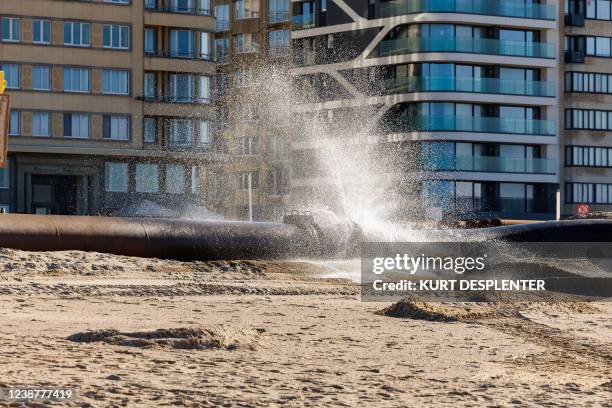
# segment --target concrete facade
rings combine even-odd
[[[608,112],[612,110],[612,89],[609,82],[612,78],[611,55],[606,49],[606,39],[611,38],[612,18],[609,11],[610,2],[592,1],[567,1],[560,23],[563,27],[560,34],[565,44],[565,61],[561,74],[565,80],[561,111],[565,118],[562,141],[564,157],[561,168],[563,182],[561,186],[563,199],[562,212],[565,216],[575,214],[579,205],[587,203],[592,211],[608,211],[612,210],[612,139],[612,128],[607,120]],[[602,115],[606,117],[602,123]]]
[[[269,120],[270,116],[268,100],[274,79],[270,75],[271,67],[283,73],[289,61],[290,5],[289,0],[247,0],[241,1],[215,0],[214,5],[216,20],[215,49],[218,66],[216,104],[218,111],[218,132],[223,136],[229,156],[229,164],[225,170],[223,188],[226,208],[233,218],[247,219],[249,202],[247,179],[251,175],[253,219],[258,220],[278,220],[284,212],[288,201],[288,159],[289,135],[286,130]]]
[[[7,181],[0,190],[0,204],[12,212],[82,214],[108,213],[119,208],[136,204],[145,199],[173,208],[191,204],[219,211],[224,210],[208,191],[217,174],[221,173],[228,157],[214,135],[214,110],[212,106],[215,66],[212,55],[212,38],[215,22],[207,1],[139,0],[112,1],[8,0],[3,2],[0,11],[2,31],[0,62],[11,78],[8,91],[12,98],[12,131],[9,137],[9,168],[2,173]]]

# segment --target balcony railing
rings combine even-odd
[[[479,157],[467,156],[456,156],[454,159],[454,170],[459,171],[484,172],[507,173],[556,174],[556,160],[551,159],[537,158],[530,159],[524,158],[500,157],[483,156]]]
[[[424,52],[454,52],[499,55],[543,58],[547,58],[551,59],[555,57],[555,48],[553,44],[536,42],[528,42],[466,37],[414,37],[410,38],[402,38],[382,41],[378,48],[379,56],[385,56]]]
[[[309,66],[317,64],[317,60],[316,55],[314,52],[310,51],[306,51],[296,52],[294,48],[294,63],[298,66]]]
[[[172,58],[181,59],[200,60],[211,61],[211,54],[192,51],[172,51],[150,50],[145,50],[145,55],[149,57]]]
[[[227,53],[223,53],[219,54],[219,52],[216,56],[216,62],[219,64],[223,64],[228,63],[229,59],[229,54]]]
[[[566,63],[584,63],[585,61],[585,56],[586,56],[584,51],[580,51],[566,50],[564,54],[564,59]]]
[[[273,45],[268,48],[268,52],[270,56],[275,57],[280,57],[285,56],[289,54],[289,46],[290,45],[287,44],[283,45]]]
[[[216,153],[224,153],[221,149],[216,148],[214,143],[194,143],[193,141],[181,142],[173,141],[169,141],[167,145],[167,149],[177,151],[190,151]]]
[[[390,17],[408,14],[429,12],[430,13],[456,13],[514,17],[536,19],[555,20],[556,16],[556,10],[554,6],[545,4],[529,4],[528,2],[512,0],[423,0],[419,1],[386,2],[381,4],[380,11],[380,17]]]
[[[187,7],[169,6],[165,6],[158,5],[154,6],[145,6],[146,11],[166,13],[186,14],[207,16],[211,16],[211,10],[197,7]]]
[[[423,115],[402,119],[399,127],[401,132],[416,132],[421,131],[438,132],[445,131],[468,132],[503,133],[516,134],[539,135],[551,136],[555,136],[555,122],[546,120],[532,120],[494,117],[470,116],[427,116]]]
[[[215,25],[215,31],[218,32],[228,31],[229,30],[230,22],[227,20],[216,20]]]
[[[555,208],[555,199],[551,197],[543,197],[527,198],[519,197],[515,198],[505,197],[457,197],[455,204],[454,212],[459,213],[463,213],[468,212],[477,214],[490,213],[514,214],[527,213],[553,213]]]
[[[296,15],[292,17],[292,29],[297,30],[306,29],[315,27],[315,13],[307,13],[309,14]]]
[[[141,99],[146,102],[159,103],[165,103],[188,104],[210,104],[211,100],[210,98],[203,98],[192,96],[174,96],[169,95],[165,96],[157,96],[153,97],[149,96],[143,96]]]
[[[289,15],[290,15],[289,11],[269,11],[268,16],[268,23],[277,23],[287,21],[289,20]]]
[[[422,77],[402,77],[390,79],[382,83],[381,92],[391,94],[421,92],[433,92],[437,91],[456,92],[483,93],[516,95],[535,96],[554,97],[556,84],[553,82],[518,80],[492,78],[444,77],[424,76]]]

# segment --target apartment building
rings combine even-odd
[[[215,30],[215,57],[217,63],[216,104],[218,115],[218,133],[222,135],[229,157],[229,164],[217,189],[230,216],[239,219],[247,219],[249,215],[249,191],[251,191],[252,217],[256,220],[276,220],[283,214],[288,198],[288,151],[290,134],[273,117],[272,106],[268,103],[273,93],[274,81],[282,81],[282,77],[275,79],[269,76],[273,69],[282,71],[291,61],[289,57],[290,7],[289,0],[214,0]]]
[[[563,182],[561,186],[563,195],[563,215],[575,214],[577,205],[588,204],[592,211],[612,211],[612,65],[610,67],[612,31],[612,10],[610,1],[598,0],[565,0],[564,17],[560,22],[563,27],[561,35],[565,45],[564,65],[562,71],[564,78],[564,92],[562,102],[562,113],[565,117],[563,144],[564,160],[562,164]]]
[[[295,67],[292,71],[299,86],[310,89],[316,98],[299,108],[303,114],[323,122],[330,135],[340,134],[347,146],[373,144],[368,148],[396,154],[381,171],[391,174],[402,173],[395,191],[414,215],[461,213],[517,219],[550,219],[555,217],[557,192],[560,182],[560,137],[563,127],[563,117],[559,115],[563,97],[560,69],[560,33],[563,5],[551,0],[478,0],[464,1],[429,0],[417,1],[386,0],[309,0],[292,2],[293,23],[291,36]],[[291,192],[294,199],[316,195],[334,207],[334,191],[320,188],[328,182],[315,163],[324,144],[306,132],[293,142]],[[572,108],[604,109],[606,95],[598,95],[596,104],[592,95],[571,96]],[[605,145],[599,136],[577,130],[572,143]],[[587,20],[586,26],[601,35],[605,34],[604,22]],[[578,182],[583,171],[572,168],[571,183]],[[365,123],[367,118],[372,126],[361,131],[351,123]],[[584,65],[570,65],[567,70],[585,71]],[[363,134],[382,134],[381,138],[362,138]],[[578,34],[583,35],[585,28],[572,28]],[[605,170],[599,169],[603,181]]]
[[[111,213],[116,209],[133,206],[148,200],[165,207],[182,210],[186,207],[217,209],[209,200],[208,191],[216,174],[221,174],[227,158],[214,136],[213,92],[215,68],[212,52],[215,23],[209,0],[97,0],[77,1],[47,0],[3,0],[0,6],[0,62],[6,75],[12,100],[9,139],[9,166],[0,173],[0,206],[11,212],[46,214],[88,214]]]

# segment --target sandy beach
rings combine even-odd
[[[360,302],[359,286],[347,280],[322,277],[335,275],[323,263],[254,261],[185,263],[78,252],[34,253],[0,249],[0,388],[20,385],[73,387],[78,395],[71,405],[147,407],[152,406],[467,406],[612,406],[612,305],[608,303],[586,304],[428,304],[410,300],[399,304]],[[44,406],[63,405],[45,402]]]

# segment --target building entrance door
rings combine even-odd
[[[32,193],[32,198],[31,213],[37,214],[77,215],[77,202],[78,176],[38,175],[32,175],[31,179]]]

